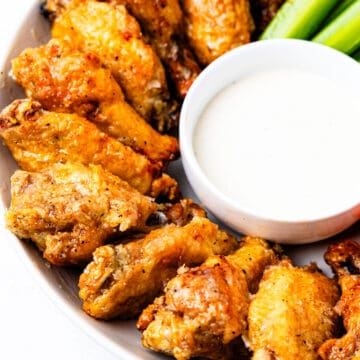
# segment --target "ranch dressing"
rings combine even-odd
[[[303,220],[330,214],[334,211],[355,205],[360,199],[360,100],[351,95],[328,79],[306,71],[291,68],[266,71],[249,75],[224,89],[211,100],[202,114],[195,131],[194,142],[195,154],[201,168],[210,181],[225,195],[240,205],[255,213],[283,220]]]

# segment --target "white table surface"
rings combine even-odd
[[[112,360],[116,358],[82,331],[53,304],[17,254],[11,242],[0,229],[1,252],[0,263],[0,359],[7,360],[19,359],[56,360],[73,359],[82,360]],[[0,52],[7,50],[16,26],[30,7],[37,0],[16,0],[6,1],[2,0],[0,4]]]

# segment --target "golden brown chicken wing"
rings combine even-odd
[[[58,265],[82,264],[90,260],[93,252],[97,247],[104,244],[108,237],[118,231],[123,232],[130,229],[140,229],[144,226],[147,219],[156,209],[156,204],[149,198],[142,195],[122,180],[104,170],[99,166],[66,163],[68,164],[56,164],[40,172],[36,173],[17,170],[11,179],[11,205],[6,214],[6,224],[9,229],[21,238],[32,239],[49,262]]]
[[[195,59],[193,54],[189,47],[185,38],[184,17],[178,0],[164,0],[160,1],[146,0],[104,0],[115,6],[124,4],[129,11],[140,23],[145,36],[151,43],[167,69],[176,91],[180,98],[184,98],[189,88],[201,70]],[[62,13],[71,2],[71,0],[47,0],[44,8],[47,14],[53,20]]]
[[[338,298],[337,284],[318,271],[315,265],[307,268],[294,268],[289,260],[283,260],[280,264],[269,267],[265,272],[260,284],[259,289],[250,303],[248,318],[249,327],[248,338],[249,344],[252,351],[254,360],[272,359],[301,360],[317,360],[317,350],[324,341],[335,335],[337,328],[337,313],[332,309]]]
[[[230,0],[182,0],[182,3],[185,16],[186,31],[190,44],[198,59],[203,65],[207,65],[221,55],[234,48],[250,41],[252,22],[248,0],[240,0],[236,1]]]
[[[35,101],[27,100],[16,100],[0,113],[0,135],[22,169],[30,171],[37,171],[53,163],[70,161],[86,164],[92,163],[101,165],[107,170],[123,179],[143,194],[150,194],[154,196],[162,194],[177,194],[176,190],[172,191],[167,186],[176,187],[175,182],[170,177],[155,179],[159,174],[158,165],[151,162],[144,156],[135,152],[129,147],[100,131],[94,124],[75,114],[54,113],[43,110],[41,104]]]
[[[192,52],[189,47],[185,38],[184,20],[184,16],[178,0],[164,0],[160,1],[148,0],[108,0],[106,1],[116,5],[121,4],[125,5],[141,24],[142,28],[161,59],[163,61],[178,94],[180,98],[184,98],[191,85],[200,72],[200,68],[196,61]]]
[[[179,106],[170,97],[163,65],[152,47],[145,42],[138,23],[128,12],[124,6],[113,6],[108,3],[89,0],[73,0],[55,20],[52,29],[52,37],[57,38],[65,38],[80,50],[97,54],[103,64],[109,69],[124,91],[126,98],[145,119],[154,123],[160,131],[174,126]]]
[[[152,128],[125,100],[121,89],[109,70],[104,68],[96,55],[89,53],[83,53],[73,48],[71,44],[53,38],[48,44],[37,48],[27,48],[12,62],[12,71],[16,80],[25,90],[27,96],[40,102],[46,110],[58,112],[70,113],[74,112],[94,122],[101,130],[141,153],[153,161],[159,161],[166,165],[168,161],[176,157],[178,153],[178,144],[176,139],[167,135],[162,135]]]
[[[137,323],[138,329],[143,332],[142,342],[145,347],[173,356],[179,360],[184,360],[194,357],[214,359],[235,358],[227,346],[244,333],[247,325],[246,321],[250,296],[248,284],[255,288],[260,274],[267,265],[277,262],[277,256],[264,240],[257,238],[245,237],[242,241],[240,248],[233,254],[226,257],[220,256],[211,256],[201,266],[191,269],[181,268],[178,275],[169,281],[165,289],[165,294],[156,299],[154,303],[143,311]]]
[[[329,246],[325,256],[326,260],[338,277],[341,290],[341,297],[334,310],[342,317],[344,326],[347,333],[341,339],[331,339],[325,342],[319,349],[319,354],[323,360],[360,360],[360,244],[351,240],[347,240]],[[348,268],[349,272],[345,269]]]
[[[198,264],[212,254],[227,254],[237,248],[237,240],[219,229],[217,225],[204,218],[195,216],[191,222],[183,227],[171,225],[151,232],[143,238],[116,246],[108,245],[98,248],[94,254],[94,260],[87,267],[80,278],[79,285],[80,290],[79,295],[83,302],[83,308],[89,314],[97,318],[108,319],[116,317],[128,318],[136,315],[161,292],[165,283],[175,274],[178,267],[183,264]]]

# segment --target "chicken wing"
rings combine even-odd
[[[185,17],[185,24],[187,36],[191,46],[201,64],[207,65],[224,53],[240,45],[250,42],[250,38],[252,26],[252,19],[250,13],[249,0],[182,0],[182,4]]]
[[[125,101],[123,93],[120,87],[113,77],[110,71],[102,66],[97,56],[90,53],[83,53],[73,48],[71,44],[53,38],[48,44],[37,48],[27,48],[12,62],[12,71],[16,80],[25,90],[27,97],[39,101],[46,110],[58,112],[70,113],[74,112],[94,122],[101,130],[131,147],[136,151],[142,153],[151,160],[161,162],[165,165],[178,154],[178,143],[176,139],[167,135],[162,135],[155,130]]]
[[[187,43],[185,38],[184,19],[183,13],[178,0],[164,0],[160,1],[146,0],[108,0],[106,1],[116,5],[121,4],[125,5],[141,24],[142,28],[161,59],[164,63],[179,97],[183,99],[194,80],[199,74],[201,70],[195,59],[193,54]]]
[[[103,64],[109,69],[124,91],[127,100],[133,105],[137,112],[147,120],[155,124],[159,130],[166,130],[174,125],[178,114],[178,104],[170,97],[163,65],[152,47],[145,42],[138,23],[128,12],[124,6],[113,6],[108,3],[89,0],[73,0],[55,20],[52,27],[52,37],[57,38],[65,38],[76,47],[82,51],[95,53]]]
[[[165,283],[175,274],[178,267],[183,264],[198,264],[212,254],[227,254],[237,248],[237,240],[219,229],[217,225],[204,218],[195,216],[191,222],[183,227],[172,225],[150,232],[146,237],[120,245],[107,245],[97,249],[94,254],[94,260],[86,268],[80,278],[79,285],[80,290],[79,295],[83,302],[83,309],[89,314],[97,318],[108,319],[116,317],[128,318],[136,315],[161,292]]]
[[[289,260],[283,260],[280,264],[269,267],[265,272],[259,285],[259,289],[250,303],[248,318],[249,327],[248,340],[254,360],[275,359],[298,360],[299,356],[303,360],[317,359],[317,351],[321,344],[335,334],[337,329],[337,315],[333,309],[338,297],[337,284],[318,271],[315,265],[307,268],[294,268]]]
[[[267,265],[277,262],[277,256],[265,241],[258,238],[244,237],[239,249],[233,254],[226,257],[222,256],[210,256],[201,266],[191,269],[181,268],[177,276],[170,280],[165,289],[165,294],[159,297],[148,307],[142,313],[137,324],[138,329],[143,332],[142,337],[142,342],[145,347],[173,356],[179,360],[185,360],[193,357],[197,357],[213,359],[234,358],[234,354],[229,353],[229,345],[246,331],[247,317],[250,296],[248,284],[255,288],[260,274]]]
[[[130,148],[99,130],[94,124],[75,114],[54,113],[43,110],[41,104],[35,101],[27,100],[16,100],[0,113],[0,135],[22,169],[30,171],[37,171],[53,163],[70,161],[86,164],[92,163],[101,165],[107,170],[123,179],[143,194],[158,195],[172,193],[176,194],[177,190],[171,191],[166,186],[176,187],[175,182],[161,178],[155,179],[159,174],[159,167],[142,155],[135,152]]]
[[[342,293],[339,301],[335,307],[335,311],[342,317],[344,326],[347,332],[341,339],[331,339],[325,342],[319,349],[319,354],[323,360],[360,360],[360,244],[354,241],[347,240],[342,242],[330,245],[325,255],[326,261],[332,268],[338,278]],[[345,271],[348,267],[349,272]]]
[[[6,226],[19,237],[32,240],[43,253],[44,257],[52,264],[59,265],[82,264],[90,260],[93,252],[98,246],[103,245],[109,236],[119,231],[123,232],[130,229],[140,229],[144,226],[147,219],[156,209],[156,204],[149,198],[142,195],[122,180],[104,170],[98,165],[65,164],[56,164],[40,172],[36,173],[17,170],[11,178],[11,205],[6,214]]]

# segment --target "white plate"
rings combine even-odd
[[[77,295],[77,281],[78,275],[75,271],[51,266],[43,260],[39,252],[31,245],[19,240],[9,232],[4,229],[3,215],[10,202],[10,177],[17,167],[9,152],[4,146],[0,144],[0,227],[2,231],[13,243],[20,257],[28,266],[34,276],[46,292],[58,306],[65,313],[83,330],[89,334],[100,344],[112,352],[120,359],[148,360],[161,358],[162,356],[146,350],[142,348],[140,335],[135,328],[135,321],[122,321],[104,322],[95,320],[84,314],[81,308],[81,303]],[[39,5],[38,1],[33,1],[23,7],[25,14],[22,24],[11,23],[16,27],[16,36],[12,37],[10,30],[7,37],[2,33],[0,64],[2,71],[0,81],[0,108],[4,107],[14,99],[24,96],[23,92],[7,75],[10,69],[10,62],[24,47],[35,46],[45,43],[49,37],[49,26],[46,20],[39,14]],[[322,242],[305,246],[285,248],[294,259],[296,264],[301,265],[314,261],[329,275],[332,275],[321,257],[329,242]],[[171,165],[170,170],[171,174],[178,179],[184,196],[195,197],[185,177],[180,160]],[[341,236],[353,237],[359,239],[360,231],[359,224],[354,227]],[[1,8],[5,12],[5,3]],[[19,18],[23,17],[20,10]]]

